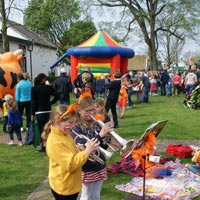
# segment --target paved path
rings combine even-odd
[[[48,181],[48,179],[46,179],[32,192],[27,199],[28,200],[54,200],[54,199],[51,193]],[[168,145],[169,144],[181,144],[185,146],[186,145],[192,145],[199,146],[200,148],[200,140],[191,140],[193,141],[185,140],[157,140],[156,145],[159,151],[165,152],[166,148]],[[7,143],[8,141],[8,135],[4,133],[0,133],[0,143]],[[24,133],[23,135],[25,135]]]

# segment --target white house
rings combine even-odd
[[[18,49],[23,49],[24,53],[24,58],[21,64],[23,72],[28,72],[32,78],[32,81],[39,73],[43,73],[47,74],[51,71],[49,67],[52,63],[54,63],[57,58],[56,54],[57,50],[56,46],[55,46],[37,34],[29,30],[23,25],[10,21],[8,21],[8,29],[7,31],[9,43],[9,51],[14,51]],[[0,32],[0,50],[2,54],[2,36]],[[0,19],[0,27],[2,27],[1,17]]]

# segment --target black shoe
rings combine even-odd
[[[35,151],[38,153],[45,153],[47,152],[43,149],[39,150]]]

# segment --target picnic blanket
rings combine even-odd
[[[162,179],[158,179],[152,178],[146,179],[145,184],[145,196],[148,196],[155,199],[164,199],[187,200],[191,199],[200,195],[200,176],[197,175],[191,172],[186,165],[182,165],[177,159],[176,162],[174,162],[170,161],[165,164],[167,168],[173,169],[172,170],[172,174],[171,176],[167,176]],[[143,195],[143,178],[141,177],[134,177],[129,183],[115,186],[116,189],[122,191],[135,194],[141,196]]]
[[[141,176],[143,176],[143,170],[141,164],[136,170],[135,167],[135,161],[132,157],[126,158],[124,157],[127,155],[123,155],[121,159],[117,162],[113,163],[111,163],[111,165],[107,167],[107,171],[113,174],[122,173],[128,174],[136,177]],[[176,162],[175,161],[176,159],[171,157],[163,156],[160,159],[160,164],[164,165],[166,163],[170,161]]]

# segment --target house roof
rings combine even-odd
[[[148,56],[146,55],[134,55],[136,56],[130,59],[128,59],[128,70],[142,70],[146,69],[148,60]]]
[[[20,41],[26,44],[30,44],[30,42],[34,41],[34,45],[40,45],[50,48],[55,48],[56,50],[56,46],[49,42],[41,36],[28,29],[25,25],[22,25],[12,21],[8,20],[8,29],[12,29],[12,35],[10,32],[10,35],[8,30],[8,38],[12,40],[13,41]],[[13,34],[13,30],[15,33],[17,34]],[[18,36],[20,35],[21,37]],[[0,19],[1,21],[1,17]]]

